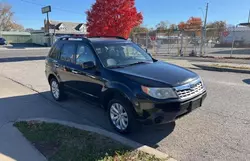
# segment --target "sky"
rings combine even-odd
[[[161,21],[166,21],[177,24],[181,21],[187,21],[191,16],[204,18],[205,11],[205,7],[207,2],[209,3],[208,18],[208,22],[219,20],[225,21],[229,24],[235,25],[242,22],[247,22],[250,8],[250,0],[135,0],[138,12],[142,12],[143,16],[144,16],[143,25],[147,27],[153,27]],[[85,11],[89,9],[94,2],[95,4],[95,0],[0,0],[2,2],[6,2],[12,5],[16,22],[22,24],[26,28],[40,29],[43,25],[43,21],[46,17],[46,15],[41,13],[41,6],[51,5],[52,11],[49,15],[51,20],[67,21],[74,22],[86,22],[86,16]]]

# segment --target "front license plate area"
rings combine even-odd
[[[190,111],[191,111],[201,106],[202,103],[202,99],[198,99],[196,100],[191,102],[190,107]]]

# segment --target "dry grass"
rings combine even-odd
[[[49,123],[41,123],[32,121],[34,122],[19,122],[14,124],[32,144],[50,161],[93,161],[97,160],[104,161],[161,161],[153,156],[142,152],[136,151],[117,142],[109,138],[100,135],[95,133],[80,130],[75,128],[67,127],[62,125]]]

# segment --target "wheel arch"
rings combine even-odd
[[[48,75],[48,83],[50,83],[51,79],[54,78],[59,82],[60,81],[56,75],[51,73],[51,74]]]

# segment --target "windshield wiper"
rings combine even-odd
[[[122,65],[118,65],[114,66],[110,66],[108,67],[109,69],[120,68],[124,68],[126,66]]]
[[[143,61],[139,61],[131,64],[126,65],[129,66],[140,64],[144,64],[147,63],[147,64],[151,62]]]
[[[147,62],[143,61],[140,61],[130,64],[119,65],[107,67],[111,69],[118,68],[123,68],[129,66],[140,64],[151,63],[149,62],[145,61]]]

